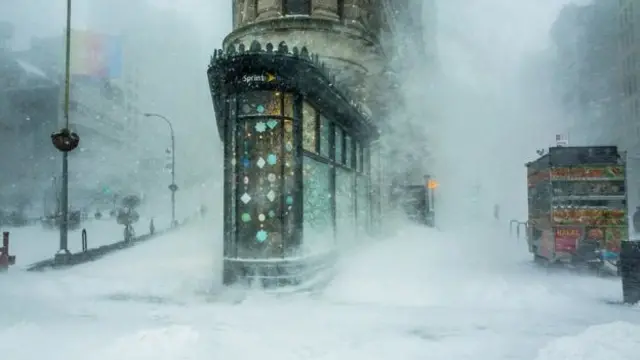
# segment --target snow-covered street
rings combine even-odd
[[[184,230],[70,270],[33,274],[15,268],[0,278],[3,294],[0,304],[0,352],[10,359],[155,359],[261,358],[266,359],[532,359],[543,360],[636,359],[640,348],[640,309],[609,305],[604,302],[621,298],[619,281],[560,273],[548,273],[531,265],[525,246],[497,232],[461,230],[455,235],[413,227],[358,252],[340,265],[335,279],[322,293],[276,296],[259,292],[219,291],[215,252],[219,253],[214,226],[201,221]]]

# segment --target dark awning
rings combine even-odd
[[[354,101],[355,97],[347,91],[336,86],[334,77],[329,74],[324,64],[320,63],[317,56],[309,54],[306,48],[289,50],[284,42],[280,43],[277,50],[270,42],[264,49],[255,40],[247,51],[242,43],[237,49],[233,46],[228,47],[226,51],[216,49],[207,72],[219,130],[222,135],[226,117],[224,113],[226,95],[255,90],[270,90],[287,91],[299,93],[310,99],[317,106],[321,112],[332,118],[343,126],[358,134],[364,139],[376,139],[380,131],[363,109]]]

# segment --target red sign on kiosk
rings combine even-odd
[[[572,252],[576,250],[578,241],[582,235],[582,229],[579,227],[558,227],[555,231],[555,250],[561,252]]]

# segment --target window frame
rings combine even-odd
[[[244,132],[241,131],[247,121],[253,122],[270,119],[278,119],[281,124],[281,136],[280,153],[285,154],[284,127],[286,121],[290,121],[294,127],[293,133],[294,141],[294,159],[296,159],[295,148],[296,137],[295,130],[295,125],[297,121],[295,111],[298,93],[289,91],[256,89],[236,93],[230,96],[234,96],[232,108],[228,109],[227,117],[233,117],[229,136],[235,137],[234,148],[228,151],[234,155],[235,164],[231,165],[236,184],[233,189],[229,189],[229,201],[235,201],[234,209],[236,213],[227,220],[232,237],[234,245],[233,255],[237,258],[240,242],[241,217],[238,210],[242,208],[241,197],[240,175],[243,171],[239,158],[242,142],[238,137]],[[279,103],[280,110],[278,115],[270,114],[243,113],[242,109],[243,99],[251,95],[253,93],[270,93]],[[282,241],[286,244],[299,241],[297,232],[300,225],[295,225],[295,228],[290,228],[286,216],[281,216],[280,221]],[[285,180],[281,179],[279,185],[280,213],[285,214]],[[287,94],[292,96],[291,109],[287,112],[285,108]],[[280,166],[280,173],[284,176],[285,168],[284,161]],[[294,199],[300,197],[294,191]],[[299,145],[302,146],[302,138]]]
[[[365,232],[370,233],[373,229],[373,205],[371,190],[371,174],[369,170],[371,159],[364,156],[371,154],[370,143],[361,140],[358,133],[347,131],[345,127],[321,111],[313,102],[303,97],[300,107],[302,108],[305,102],[315,110],[315,119],[316,123],[315,134],[315,151],[308,151],[302,147],[301,162],[306,157],[329,165],[331,169],[330,187],[332,195],[332,211],[334,235],[336,241],[338,228],[336,216],[337,212],[336,195],[337,191],[336,176],[336,170],[340,169],[352,172],[354,181],[351,185],[353,200],[354,216],[353,220],[354,230],[358,232],[359,217],[358,182],[361,177],[365,177],[368,182],[368,197],[367,201],[369,209],[367,218],[365,220]],[[322,156],[321,125],[322,116],[326,122],[329,127],[329,157]],[[337,129],[342,134],[341,153],[341,159],[336,159],[336,141]],[[346,136],[350,137],[350,148],[351,163],[347,161]],[[304,218],[303,208],[301,209],[302,220]],[[358,162],[363,162],[359,166]]]
[[[312,12],[312,0],[282,0],[282,13],[284,16],[291,15],[305,16],[310,16]],[[296,13],[290,11],[292,6],[298,6],[302,9],[302,3],[307,3],[305,4],[307,8],[306,12],[294,12]]]

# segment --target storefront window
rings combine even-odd
[[[342,130],[339,126],[334,126],[335,132],[335,161],[340,164],[344,163],[343,156],[343,143],[344,139]]]
[[[346,166],[352,168],[353,166],[353,155],[352,140],[351,136],[347,135],[345,135],[345,162]]]
[[[316,111],[311,105],[304,101],[303,108],[303,149],[315,153],[317,148],[317,122]]]
[[[224,154],[229,157],[226,176],[230,184],[226,224],[236,251],[224,255],[245,258],[279,258],[299,255],[301,250],[305,255],[334,250],[336,240],[353,238],[359,233],[364,233],[370,225],[371,211],[369,197],[371,187],[368,177],[361,174],[367,164],[362,143],[335,123],[323,116],[309,103],[301,102],[302,119],[293,118],[294,104],[298,97],[287,93],[260,91],[237,95],[236,106],[230,102],[229,115],[235,122],[235,128],[228,131],[228,149]],[[299,158],[298,145],[308,154]],[[337,163],[350,168],[333,167]],[[296,166],[302,160],[302,169]],[[360,171],[361,175],[357,177],[356,170]],[[332,194],[334,181],[336,189]]]
[[[357,196],[357,229],[359,235],[363,235],[367,234],[368,224],[371,216],[370,212],[369,191],[369,177],[362,175],[357,175],[357,184],[356,188]]]
[[[253,257],[266,258],[280,256],[283,236],[282,231],[280,194],[281,190],[278,179],[282,177],[282,168],[279,164],[282,160],[281,148],[282,134],[281,128],[282,120],[274,118],[253,120],[245,118],[241,127],[242,131],[238,135],[240,154],[238,190],[238,241],[243,244],[239,248],[238,257]]]
[[[319,120],[320,118],[320,153],[323,157],[330,158],[330,145],[331,125],[330,121],[326,118],[320,114]]]
[[[282,94],[268,91],[260,91],[256,92],[252,92],[239,95],[239,115],[242,116],[261,115],[266,116],[273,115],[278,116],[282,114],[281,107]]]
[[[304,202],[303,208],[304,230],[304,242],[305,254],[326,252],[332,250],[334,243],[333,220],[330,182],[331,178],[331,170],[329,164],[317,161],[309,157],[304,157],[303,176],[303,194]]]
[[[295,154],[293,126],[293,120],[286,119],[284,122],[284,153],[282,166],[283,176],[283,192],[281,201],[284,203],[283,208],[283,219],[286,231],[285,239],[289,240],[294,238],[297,228],[295,213],[295,204],[294,199],[296,186],[295,167]],[[296,251],[287,246],[286,252]]]
[[[285,117],[288,117],[293,118],[294,116],[293,106],[294,104],[294,95],[290,93],[286,93],[285,95],[284,93],[284,109],[283,113]]]
[[[355,194],[353,193],[354,183],[354,172],[340,168],[336,168],[336,226],[338,241],[346,241],[355,236]]]

